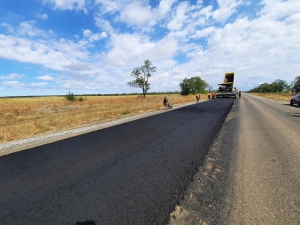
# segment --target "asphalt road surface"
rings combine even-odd
[[[14,153],[0,157],[0,224],[38,224],[73,225],[77,222],[90,221],[90,224],[140,224],[166,224],[169,220],[170,214],[183,196],[194,175],[203,164],[213,142],[234,102],[234,99],[216,99],[203,102],[142,119],[45,145]]]
[[[286,102],[282,102],[246,95],[236,101],[206,158],[204,165],[200,167],[184,196],[171,215],[169,225],[212,224],[239,224],[282,225],[300,225],[300,111],[299,107],[291,106]]]
[[[300,146],[299,142],[300,108],[285,103],[244,94],[241,99],[214,99],[146,118],[42,146],[0,157],[0,224],[74,224],[78,221],[90,221],[90,225],[111,224],[167,224],[171,225],[210,224],[258,224],[273,225],[300,224]]]

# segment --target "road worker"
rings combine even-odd
[[[200,98],[200,94],[198,93],[197,92],[196,97],[197,102],[199,102]]]

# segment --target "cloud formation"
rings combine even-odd
[[[262,82],[271,82],[277,79],[282,79],[289,82],[299,75],[300,49],[300,5],[299,1],[264,0],[258,1],[232,0],[219,0],[215,2],[162,0],[156,2],[132,0],[45,0],[41,1],[35,0],[42,10],[34,13],[35,19],[28,13],[14,15],[15,23],[9,14],[0,19],[0,60],[15,63],[14,67],[6,68],[0,77],[3,81],[0,86],[2,93],[17,93],[15,89],[37,87],[53,88],[53,92],[69,89],[89,93],[93,90],[98,93],[116,93],[139,92],[128,87],[127,82],[131,80],[130,73],[134,68],[142,65],[147,58],[157,67],[157,71],[151,79],[151,91],[179,91],[179,84],[182,79],[194,76],[200,76],[216,89],[226,71],[236,71],[236,87],[246,91]],[[68,23],[73,26],[61,26]],[[42,80],[48,82],[36,82]]]

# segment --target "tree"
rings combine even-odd
[[[268,93],[272,93],[273,91],[272,85],[267,83],[263,83],[265,84],[261,84],[259,89],[260,91],[258,92]]]
[[[287,82],[279,79],[275,80],[273,83],[272,81],[271,87],[272,85],[273,92],[278,92],[280,93],[286,90],[288,90],[288,86]]]
[[[250,90],[249,91],[249,92],[260,93],[274,93],[279,92],[277,93],[286,92],[300,92],[300,76],[298,76],[293,80],[295,81],[290,82],[290,86],[287,82],[280,79],[275,80],[275,81],[270,84],[266,83],[261,84],[258,86]]]
[[[291,87],[292,85],[292,92],[296,92],[296,93],[300,92],[300,76],[297,76],[292,83]]]
[[[149,77],[155,72],[156,72],[156,67],[152,66],[152,65],[151,61],[147,59],[147,60],[144,61],[144,65],[139,68],[136,68],[132,71],[131,76],[133,76],[135,79],[132,81],[128,82],[128,85],[132,87],[134,87],[141,88],[143,92],[143,96],[145,97],[147,92],[150,88],[150,84],[148,81]]]
[[[186,78],[180,83],[179,87],[180,85],[181,91],[181,95],[189,95],[190,93],[189,82],[187,81],[190,81]]]
[[[194,94],[199,93],[203,93],[208,86],[207,82],[199,77],[193,77],[189,79],[185,78],[180,84],[181,92],[182,95]]]

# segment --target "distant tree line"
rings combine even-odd
[[[113,93],[111,94],[84,94],[84,96],[120,96],[135,95],[139,95],[142,93]],[[180,94],[180,92],[178,91],[168,91],[164,92],[148,92],[147,95],[154,95],[169,94]]]
[[[289,92],[296,93],[300,92],[300,76],[297,76],[289,85],[286,81],[279,79],[278,79],[271,83],[264,83],[250,90],[249,91],[249,92],[256,93],[276,93]]]

